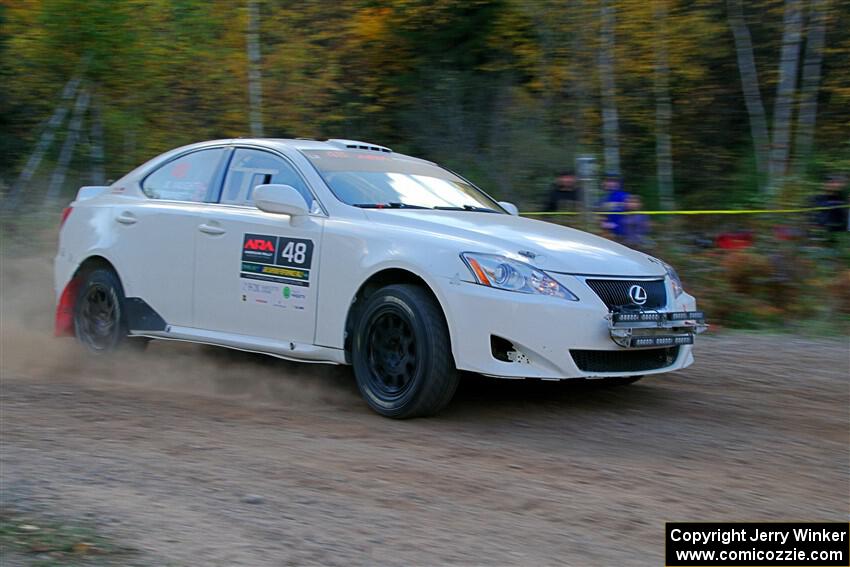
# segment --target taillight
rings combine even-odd
[[[72,211],[72,206],[69,206],[64,208],[61,214],[60,225],[60,230],[64,224],[71,213]]]

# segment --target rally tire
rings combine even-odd
[[[420,286],[409,284],[396,284],[381,288],[366,299],[355,324],[352,345],[352,362],[359,390],[370,407],[383,416],[400,419],[434,415],[447,405],[455,393],[459,379],[452,355],[449,333],[441,308],[431,293]]]
[[[89,352],[99,355],[109,354],[121,348],[130,348],[134,350],[144,349],[147,340],[128,340],[128,329],[123,288],[117,275],[111,269],[99,268],[86,274],[80,286],[74,308],[74,329],[77,339]]]

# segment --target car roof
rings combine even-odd
[[[391,155],[395,157],[424,162],[433,165],[437,165],[432,161],[395,152],[390,148],[377,144],[358,140],[344,139],[336,139],[318,140],[307,138],[296,138],[292,139],[280,138],[234,138],[228,139],[210,140],[184,146],[173,151],[174,153],[183,152],[189,149],[199,149],[205,147],[226,144],[236,144],[243,143],[247,145],[263,146],[274,149],[289,148],[301,151],[316,150],[361,151],[373,152]]]
[[[317,140],[306,138],[296,138],[292,139],[280,138],[234,138],[230,139],[211,140],[188,145],[183,148],[199,148],[214,145],[243,143],[253,145],[272,147],[278,147],[282,146],[299,150],[357,150],[374,151],[384,153],[394,153],[390,148],[378,144],[356,140],[340,139]]]
[[[408,160],[417,161],[436,166],[435,162],[395,152],[387,147],[363,141],[344,139],[328,139],[323,141],[306,138],[287,139],[283,138],[229,138],[209,140],[193,143],[174,148],[151,159],[137,167],[114,183],[120,183],[131,177],[142,177],[148,174],[165,162],[185,153],[216,146],[245,144],[251,146],[265,147],[282,151],[286,148],[298,151],[321,150],[329,150],[357,152],[374,152]]]

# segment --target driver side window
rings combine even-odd
[[[236,149],[228,169],[220,200],[221,204],[253,205],[253,192],[256,186],[264,184],[283,184],[292,186],[301,194],[307,204],[309,210],[314,210],[314,199],[308,187],[294,168],[281,158],[272,154],[257,150],[240,148]]]

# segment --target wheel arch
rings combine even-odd
[[[384,267],[370,275],[358,288],[351,300],[345,322],[344,347],[346,361],[350,362],[352,335],[353,328],[360,311],[366,300],[376,291],[389,285],[398,284],[409,284],[416,285],[427,291],[433,298],[439,307],[449,332],[449,339],[451,343],[451,327],[448,322],[448,318],[443,303],[433,287],[425,278],[407,268],[395,267]]]
[[[119,272],[107,258],[97,253],[89,256],[79,264],[66,284],[59,298],[56,309],[54,331],[54,336],[75,336],[74,330],[73,315],[77,300],[79,287],[88,274],[98,269],[107,269],[115,273],[120,285],[123,285]]]
[[[121,280],[120,275],[114,265],[105,257],[98,254],[89,256],[79,264],[74,273],[73,278],[80,278],[97,269],[108,269],[115,273],[119,280]]]

